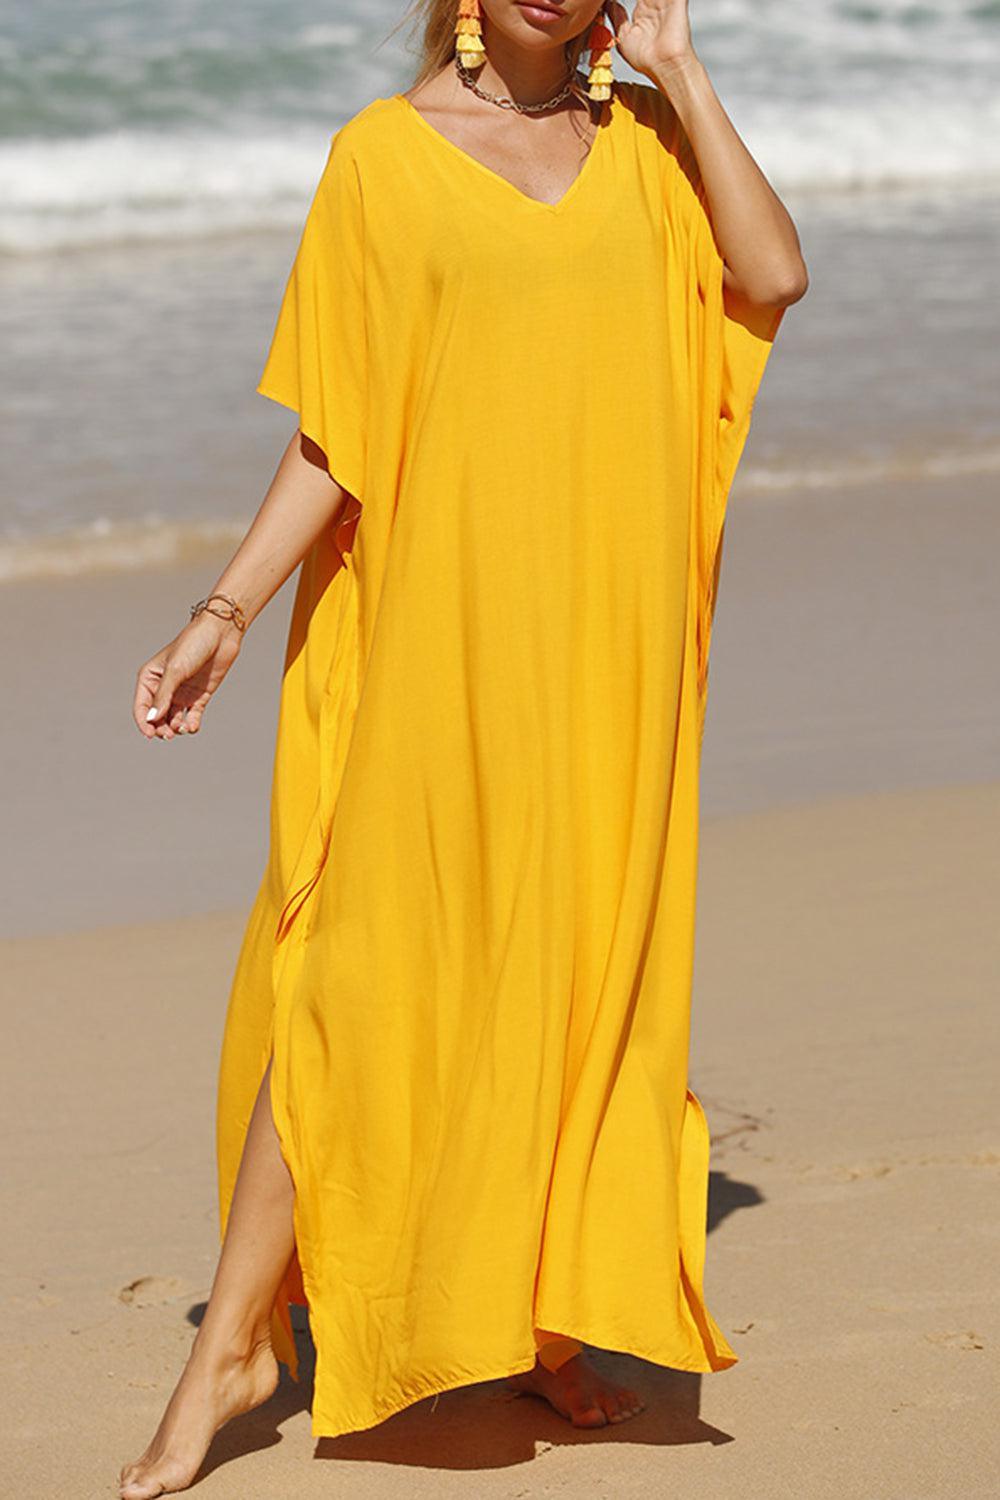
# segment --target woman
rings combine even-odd
[[[621,4],[424,0],[425,62],[410,92],[374,100],[336,132],[290,278],[259,390],[296,411],[300,423],[246,539],[181,634],[140,669],[133,712],[148,739],[195,733],[252,620],[301,561],[281,693],[269,861],[236,968],[221,1057],[218,1122],[222,1255],[188,1362],[149,1449],[120,1475],[124,1500],[186,1488],[219,1425],[272,1394],[279,1359],[299,1378],[288,1303],[306,1303],[317,1356],[311,1430],[322,1437],[368,1427],[428,1394],[503,1375],[581,1427],[623,1420],[644,1404],[588,1363],[584,1341],[687,1370],[721,1370],[736,1360],[702,1295],[709,1141],[703,1111],[687,1084],[699,759],[725,502],[782,311],[808,284],[793,223],[733,129],[691,44],[685,0],[639,0],[630,19]],[[611,44],[645,81],[610,84]]]

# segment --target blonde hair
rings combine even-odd
[[[420,36],[417,45],[418,65],[411,86],[415,87],[435,74],[452,61],[455,48],[455,24],[457,17],[457,0],[413,0],[408,9],[390,35],[406,22],[410,21],[410,36],[416,33]],[[577,37],[569,39],[564,45],[564,53],[568,67],[576,71],[581,53],[586,49],[587,35],[590,28],[590,22]]]

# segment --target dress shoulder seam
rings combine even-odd
[[[390,98],[379,96],[372,100],[353,115],[339,125],[330,136],[331,143],[343,142],[344,146],[358,147],[362,146],[379,119],[386,114],[391,102]]]

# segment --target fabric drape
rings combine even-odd
[[[556,204],[537,201],[439,133],[402,94],[374,100],[337,131],[303,233],[259,389],[293,410],[346,494],[340,514],[304,558],[295,596],[279,704],[268,861],[235,969],[221,1056],[217,1113],[220,1213],[223,1232],[251,1108],[269,1058],[275,1127],[295,1185],[296,1256],[273,1317],[276,1353],[298,1373],[287,1305],[305,1301],[317,1354],[312,1420],[317,1437],[368,1427],[423,1396],[532,1367],[535,1327],[686,1370],[721,1371],[737,1358],[704,1302],[709,1130],[687,1078],[698,839],[698,779],[712,613],[727,498],[781,310],[739,309],[728,295],[696,164],[666,98],[649,85],[617,83],[576,181]]]

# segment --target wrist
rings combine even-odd
[[[191,624],[206,620],[214,622],[213,632],[220,640],[228,635],[241,638],[249,623],[245,610],[236,598],[226,592],[216,589],[190,607]]]
[[[672,99],[692,91],[708,77],[704,65],[693,49],[689,48],[684,52],[656,62],[650,69],[648,75],[652,83]]]
[[[244,631],[240,630],[233,619],[225,619],[207,610],[202,610],[188,622],[184,629],[212,639],[216,644],[231,643],[237,647],[241,646]]]

